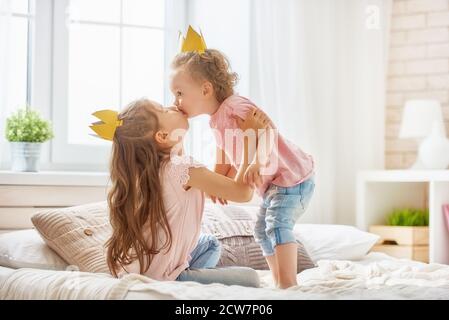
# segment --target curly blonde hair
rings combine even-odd
[[[215,95],[218,102],[222,102],[234,93],[234,87],[238,81],[238,74],[231,71],[229,60],[224,54],[217,50],[213,49],[206,49],[204,53],[200,54],[196,52],[187,52],[179,53],[174,59],[172,63],[172,68],[175,69],[182,67],[186,67],[194,79],[201,80],[205,80],[210,81],[214,89]]]

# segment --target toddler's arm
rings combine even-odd
[[[261,129],[260,125],[252,122],[245,122],[238,117],[235,117],[240,128],[243,132],[249,129],[255,130],[257,134],[256,141],[257,141],[255,155],[252,161],[248,167],[244,175],[244,181],[249,184],[259,186],[262,182],[260,174],[260,169],[268,164],[269,156],[273,150],[275,134],[275,126],[266,114],[261,110],[256,109],[251,111],[253,114],[257,113],[259,117],[259,120],[262,120],[265,127]]]

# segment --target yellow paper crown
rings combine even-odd
[[[204,38],[201,31],[199,35],[189,24],[189,26],[186,37],[182,37],[182,43],[181,52],[188,52],[192,51],[197,52],[201,54],[207,49]]]
[[[89,126],[92,130],[96,132],[98,137],[108,140],[112,141],[117,127],[121,126],[123,124],[123,120],[118,120],[118,112],[111,110],[101,110],[91,114],[103,121],[94,122],[91,126]]]

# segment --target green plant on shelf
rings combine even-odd
[[[429,226],[429,210],[427,209],[401,208],[403,209],[394,209],[387,217],[387,225],[394,226]]]

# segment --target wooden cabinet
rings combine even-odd
[[[429,262],[429,228],[425,226],[414,227],[404,226],[395,226],[373,225],[368,228],[370,233],[376,234],[380,237],[377,244],[373,247],[372,251],[382,252],[398,258],[405,258],[425,262]]]
[[[369,226],[385,224],[385,219],[392,209],[408,207],[429,209],[428,250],[428,258],[429,262],[449,264],[449,236],[443,212],[443,204],[449,204],[449,170],[386,170],[382,171],[364,171],[359,173],[357,178],[356,205],[357,210],[356,215],[357,227],[368,232]],[[418,254],[421,258],[425,251],[422,247]]]

